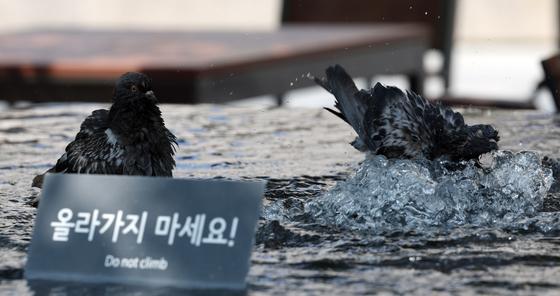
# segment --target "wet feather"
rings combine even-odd
[[[336,100],[335,106],[336,110],[325,108],[352,126],[359,136],[351,144],[361,151],[367,151],[393,158],[426,158],[430,159],[443,158],[456,160],[476,158],[481,154],[498,149],[497,143],[499,139],[498,133],[491,125],[466,125],[461,114],[440,103],[433,103],[412,92],[404,92],[395,87],[385,86],[379,83],[369,90],[358,90],[351,78],[341,66],[337,65],[328,68],[324,79],[315,78],[316,82],[335,96]]]
[[[117,81],[113,98],[113,104],[109,110],[102,109],[93,111],[82,123],[79,131],[73,141],[67,145],[64,153],[47,173],[109,174],[127,175],[162,176],[171,177],[175,164],[174,156],[177,143],[176,138],[165,126],[156,98],[151,89],[151,81],[146,75],[139,73],[126,73]],[[32,186],[41,188],[44,174],[35,177]]]

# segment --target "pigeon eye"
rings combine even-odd
[[[137,92],[138,90],[137,86],[136,85],[132,85],[130,89],[132,92]]]

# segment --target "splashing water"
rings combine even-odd
[[[305,212],[309,214],[320,224],[333,225],[343,229],[362,230],[376,232],[401,230],[406,231],[426,232],[435,227],[453,227],[465,225],[506,227],[517,221],[537,214],[553,181],[551,170],[542,166],[540,157],[535,153],[498,151],[483,155],[477,162],[473,160],[456,163],[441,161],[417,160],[393,160],[377,155],[369,155],[354,176],[343,182],[339,182],[332,190],[305,205]]]

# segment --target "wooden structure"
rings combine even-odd
[[[411,78],[413,89],[420,93],[423,82],[422,56],[430,44],[430,32],[426,27],[416,24],[374,24],[321,26],[315,25],[286,25],[274,32],[176,32],[118,31],[35,31],[0,35],[0,100],[63,101],[108,101],[116,78],[125,71],[140,71],[152,76],[157,97],[167,103],[217,103],[266,94],[281,95],[291,89],[313,85],[312,81],[306,78],[307,74],[322,75],[326,67],[335,63],[343,64],[351,74],[358,76],[369,77],[380,74],[405,74]]]
[[[443,78],[446,90],[449,86],[453,41],[456,0],[377,0],[373,1],[363,0],[331,0],[327,1],[317,0],[284,0],[283,24],[316,24],[320,23],[337,24],[386,24],[414,24],[428,28],[431,33],[429,46],[440,51],[443,57],[443,65],[441,70],[438,74]]]

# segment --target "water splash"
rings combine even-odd
[[[434,227],[440,228],[460,226],[464,225],[509,227],[516,222],[535,216],[538,212],[553,181],[552,171],[542,166],[540,157],[536,153],[499,151],[483,155],[478,161],[467,161],[456,163],[441,161],[415,160],[393,160],[377,155],[368,156],[354,176],[345,181],[339,183],[327,193],[305,204],[305,212],[313,217],[316,222],[345,229],[379,232],[400,230],[405,231],[427,232]]]

